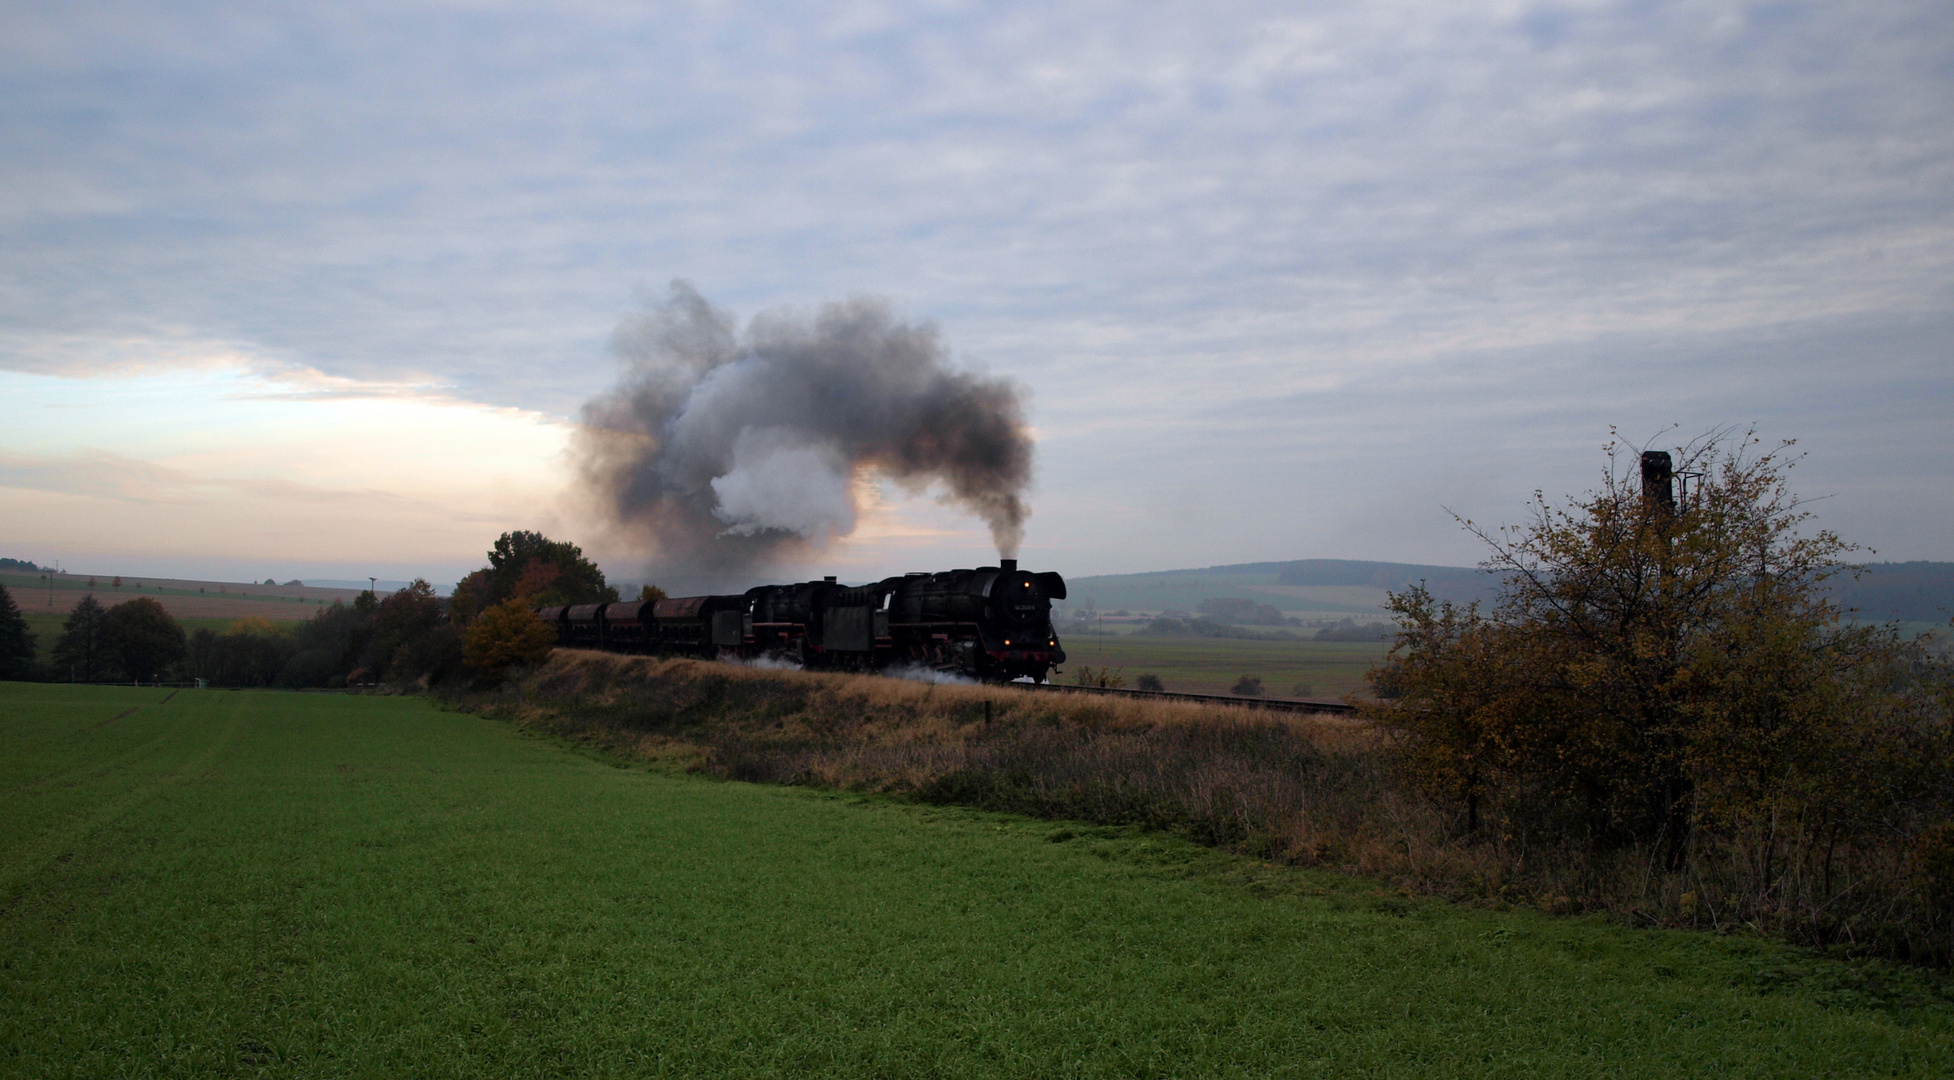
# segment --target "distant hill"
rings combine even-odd
[[[1954,562],[1917,562],[1869,564],[1857,581],[1846,580],[1837,584],[1834,594],[1841,604],[1873,621],[1946,622],[1954,613]]]
[[[1101,575],[1068,579],[1069,607],[1084,607],[1089,599],[1102,612],[1123,609],[1152,612],[1171,610],[1197,611],[1203,600],[1238,597],[1272,605],[1289,616],[1320,620],[1342,615],[1383,617],[1387,591],[1400,591],[1420,581],[1437,597],[1464,604],[1476,599],[1490,605],[1497,590],[1497,575],[1475,568],[1348,560],[1311,559],[1282,562],[1249,563],[1124,575]],[[1834,598],[1863,618],[1876,621],[1945,622],[1954,612],[1954,562],[1872,563],[1856,581],[1846,579],[1835,583]]]

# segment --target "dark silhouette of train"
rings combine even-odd
[[[1066,584],[1057,572],[1022,572],[1012,558],[996,566],[904,575],[861,586],[843,586],[833,577],[799,584],[758,586],[743,593],[544,608],[538,614],[556,626],[560,645],[634,653],[780,659],[811,668],[870,671],[918,666],[998,683],[1026,677],[1041,683],[1066,658],[1050,620],[1051,601],[1066,598]]]

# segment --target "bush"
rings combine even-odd
[[[556,629],[540,618],[524,599],[516,598],[492,606],[477,616],[466,631],[464,653],[467,664],[477,671],[497,679],[511,667],[536,665],[547,659],[556,642]]]
[[[1108,667],[1096,668],[1086,665],[1080,665],[1075,673],[1076,684],[1082,686],[1117,689],[1123,687],[1124,679],[1121,669]]]
[[[1157,675],[1150,673],[1144,673],[1136,676],[1135,688],[1142,691],[1161,692],[1165,689],[1163,682]]]
[[[1266,692],[1264,684],[1260,677],[1251,675],[1242,675],[1231,688],[1230,693],[1236,696],[1259,697],[1264,696]]]

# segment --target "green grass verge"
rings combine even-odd
[[[1259,641],[1221,638],[1170,637],[1145,634],[1072,634],[1062,638],[1069,662],[1055,681],[1070,682],[1080,665],[1121,668],[1128,687],[1140,673],[1158,674],[1169,691],[1224,693],[1243,675],[1258,676],[1271,696],[1289,696],[1299,684],[1309,686],[1311,693],[1297,696],[1338,696],[1365,688],[1363,674],[1388,652],[1388,642]]]
[[[775,1076],[1727,1076],[1948,1075],[1954,1072],[1954,1007],[1922,971],[1828,961],[1764,944],[1410,900],[1334,874],[1267,867],[1159,836],[627,769],[491,720],[438,711],[423,699],[0,684],[0,1076]]]

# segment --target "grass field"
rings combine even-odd
[[[1364,688],[1364,673],[1387,653],[1388,642],[1259,641],[1221,638],[1172,637],[1143,634],[1072,634],[1062,638],[1069,662],[1057,681],[1070,681],[1080,665],[1120,668],[1129,687],[1140,673],[1158,674],[1168,691],[1224,693],[1243,675],[1258,676],[1271,696],[1339,696]],[[1292,694],[1298,684],[1309,687],[1309,693]]]
[[[1827,961],[1763,944],[1409,900],[1337,875],[1271,868],[1151,835],[626,769],[493,721],[438,711],[421,699],[0,685],[0,1076],[1515,1076],[1944,1076],[1954,1072],[1954,1007],[1921,972]]]

